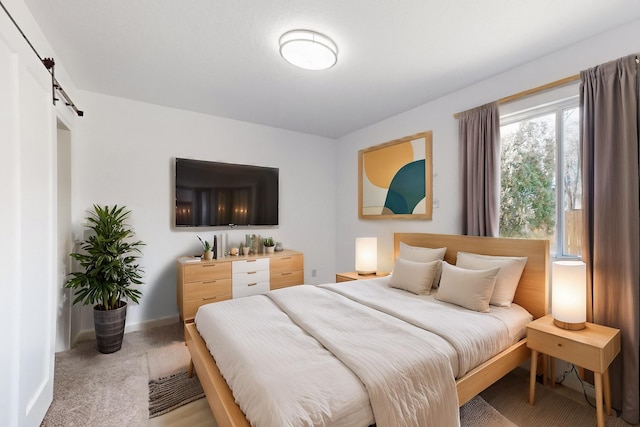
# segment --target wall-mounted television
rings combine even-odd
[[[279,189],[279,168],[175,158],[175,226],[180,227],[223,226],[269,226],[278,225]]]

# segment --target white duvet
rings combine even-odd
[[[532,316],[520,306],[514,305],[509,308],[491,306],[491,312],[481,313],[436,300],[433,296],[421,296],[388,287],[389,277],[366,280],[321,285],[322,288],[331,290],[358,302],[394,316],[446,339],[454,347],[456,362],[452,361],[455,378],[462,377],[470,370],[502,351],[522,338],[526,331],[526,325],[532,320]]]
[[[366,426],[375,423],[379,426],[425,425],[458,426],[458,405],[454,378],[518,340],[529,318],[522,308],[495,310],[503,313],[479,314],[389,288],[385,278],[320,286],[296,286],[261,295],[207,305],[200,308],[196,316],[196,325],[233,393],[237,402],[253,426]],[[470,312],[473,325],[455,319],[468,317]],[[498,329],[497,335],[486,337],[487,329]],[[435,327],[426,323],[436,317]],[[513,318],[521,319],[517,325],[512,325]],[[452,340],[453,333],[462,335]]]

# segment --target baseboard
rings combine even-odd
[[[580,393],[586,393],[591,398],[595,400],[595,389],[593,385],[587,382],[584,382],[584,390],[583,385],[574,373],[569,373],[561,384]],[[555,359],[556,381],[562,381],[564,372],[571,369],[571,364],[565,361],[559,359]],[[530,361],[525,362],[518,366],[527,372],[527,376],[530,371]]]
[[[571,371],[566,377],[562,383],[565,386],[581,393],[586,393],[591,398],[595,400],[595,389],[593,385],[584,380],[581,381],[575,373]],[[571,370],[571,364],[562,360],[556,359],[555,363],[556,367],[556,381],[562,381],[565,372]],[[577,365],[575,369],[578,369]]]
[[[170,316],[138,323],[130,324],[128,322],[125,326],[125,334],[127,333],[146,330],[179,322],[179,318],[178,314],[173,316]],[[86,329],[79,332],[72,343],[72,348],[79,343],[96,339],[94,329]]]

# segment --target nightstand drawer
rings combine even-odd
[[[184,281],[185,283],[206,281],[216,279],[231,277],[231,272],[230,263],[196,263],[198,264],[187,265],[183,266],[184,276]]]
[[[574,364],[592,371],[603,372],[600,349],[588,344],[550,334],[537,330],[529,328],[527,335],[527,346],[539,352]]]

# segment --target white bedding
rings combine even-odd
[[[443,338],[376,310],[371,309],[339,295],[310,285],[304,285],[266,294],[301,327],[320,342],[358,376],[365,386],[369,395],[377,427],[444,426],[458,426],[458,402],[455,382],[449,360],[450,346]]]
[[[526,333],[526,326],[532,319],[531,314],[521,307],[514,304],[512,308],[491,306],[491,311],[487,313],[480,313],[437,300],[431,295],[416,295],[389,287],[389,277],[321,285],[320,287],[331,290],[363,304],[394,316],[414,325],[432,332],[448,340],[456,351],[452,365],[456,379],[464,376],[467,372],[523,338]]]
[[[257,295],[203,306],[197,312],[195,320],[196,326],[229,386],[233,391],[236,401],[252,425],[261,427],[300,426],[367,426],[375,422],[365,387],[356,375],[313,338],[304,332],[265,295]]]
[[[195,319],[196,325],[245,415],[253,426],[366,426],[376,422],[379,427],[387,425],[424,425],[423,420],[438,420],[437,425],[457,425],[458,406],[454,379],[518,340],[531,317],[522,307],[501,308],[491,307],[491,313],[478,313],[388,287],[388,278],[325,285],[291,287],[261,295],[207,305],[200,308]],[[498,331],[496,336],[488,337],[485,332],[490,329]],[[425,368],[426,363],[436,362],[437,369]],[[419,369],[410,376],[399,373]],[[452,339],[450,335],[461,332],[462,336]],[[399,402],[414,402],[404,408]],[[381,336],[381,330],[392,336]],[[444,317],[447,312],[455,319]],[[454,320],[465,317],[465,322]]]

